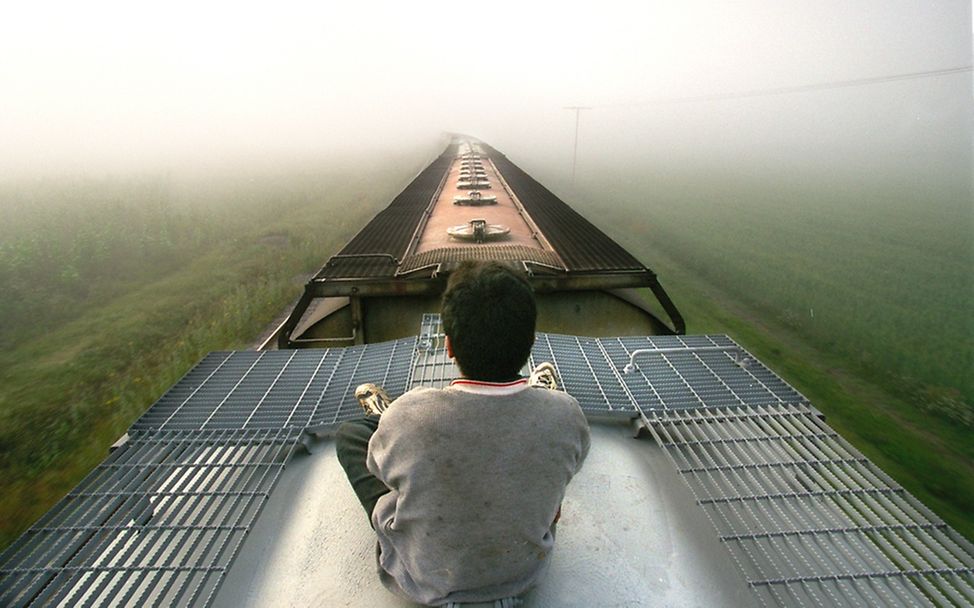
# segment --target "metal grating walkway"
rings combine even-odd
[[[639,418],[676,466],[762,604],[783,606],[961,606],[974,604],[974,548],[828,427],[800,394],[726,336],[688,336],[595,338],[539,333],[524,373],[545,360],[555,364],[562,388],[577,398],[588,418]],[[353,392],[358,383],[377,382],[393,397],[415,386],[443,387],[460,374],[446,354],[439,315],[424,315],[419,336],[380,344],[321,350],[210,353],[131,426],[129,439],[0,556],[0,605],[208,605],[304,431],[323,432],[362,414]]]
[[[131,428],[136,431],[149,430],[273,429],[330,426],[361,415],[361,410],[354,396],[354,387],[365,382],[376,382],[385,387],[391,396],[396,397],[406,390],[416,337],[370,345],[318,350],[216,352],[207,356],[153,405]]]
[[[447,386],[454,379],[460,376],[459,370],[451,359],[447,356],[442,328],[441,320],[439,314],[424,314],[421,323],[421,332],[418,340],[410,378],[409,388],[423,387],[440,388]]]
[[[830,428],[806,405],[773,404],[769,405],[688,409],[649,413],[644,419],[659,445],[666,451],[763,604],[782,606],[966,606],[974,604],[974,548]]]
[[[465,260],[500,260],[524,262],[535,265],[539,265],[558,270],[564,270],[562,263],[554,252],[521,245],[501,245],[485,244],[476,248],[464,247],[447,247],[434,249],[406,257],[402,262],[396,275],[408,274],[417,270],[433,268],[443,264],[456,264]]]
[[[625,389],[618,371],[612,365],[601,346],[601,341],[597,339],[563,335],[538,333],[531,355],[531,367],[545,361],[553,363],[558,373],[559,387],[575,397],[587,415],[619,415],[634,419],[638,414],[634,402]]]
[[[362,414],[353,389],[366,381],[381,382],[394,397],[402,393],[408,384],[416,337],[385,343],[341,349],[211,353],[180,380],[130,428],[128,440],[0,556],[0,605],[207,605],[305,429],[323,430]]]
[[[803,396],[726,336],[677,336],[594,338],[538,333],[531,357],[531,366],[546,360],[555,364],[565,390],[577,398],[586,414],[635,415],[640,411],[656,411],[729,405],[760,405],[771,403],[806,402]],[[646,351],[638,357],[633,371],[626,373],[625,369],[634,351]],[[730,349],[740,351],[742,364],[738,365]],[[714,348],[724,348],[729,352],[716,352]]]
[[[560,381],[560,388],[575,397],[588,417],[614,417],[637,418],[640,410],[649,411],[735,405],[806,402],[803,396],[743,350],[727,336],[687,336],[591,338],[539,332],[523,375],[545,360],[555,365]],[[459,375],[459,370],[446,355],[440,318],[438,314],[424,314],[409,389],[418,386],[443,387]],[[658,350],[640,355],[635,369],[628,374],[624,370],[634,350]],[[731,353],[700,350],[717,347],[740,350],[746,363],[738,365]]]
[[[0,556],[0,606],[48,605],[175,606],[205,605],[210,601],[246,535],[274,487],[297,442],[299,430],[254,431],[161,432],[137,436],[121,446]]]

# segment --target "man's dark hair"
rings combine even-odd
[[[464,375],[470,378],[488,381],[500,382],[515,379],[529,355],[533,344],[537,311],[532,289],[524,277],[508,267],[496,262],[464,262],[452,273],[442,299],[441,314],[445,334],[449,336],[457,363]]]

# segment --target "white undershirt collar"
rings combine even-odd
[[[451,381],[450,387],[466,392],[475,394],[493,396],[501,396],[514,394],[519,392],[528,388],[528,380],[525,378],[503,383],[482,381],[462,378]]]

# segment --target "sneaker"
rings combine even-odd
[[[533,370],[530,376],[529,383],[532,386],[543,388],[550,390],[557,390],[558,386],[557,381],[557,373],[553,364],[549,362],[542,362]]]
[[[366,414],[366,415],[379,416],[387,409],[392,400],[389,397],[383,388],[373,383],[366,383],[358,386],[355,390],[355,395]]]

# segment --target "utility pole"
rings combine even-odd
[[[576,114],[575,133],[573,152],[572,175],[572,186],[574,187],[575,183],[576,173],[579,127],[580,117],[580,112],[583,110],[588,110],[592,109],[591,107],[573,106],[563,108],[570,110],[574,110]]]

